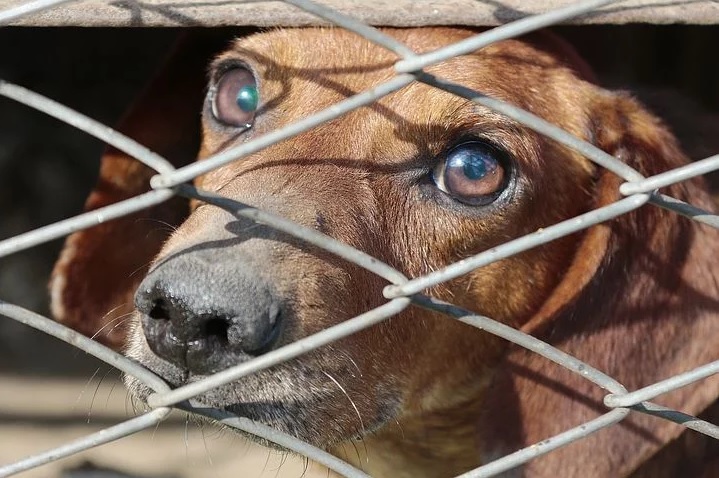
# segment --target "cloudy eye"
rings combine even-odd
[[[246,128],[251,127],[259,104],[259,93],[254,75],[246,68],[236,67],[225,72],[217,83],[212,95],[212,114],[218,121],[231,126]]]
[[[433,179],[437,187],[442,191],[458,201],[469,205],[478,206],[488,204],[495,200],[506,187],[508,175],[505,166],[504,154],[496,148],[484,142],[472,141],[460,144],[451,149],[433,171]]]

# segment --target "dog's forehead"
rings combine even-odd
[[[292,28],[288,29],[278,29],[242,38],[236,41],[230,51],[251,57],[262,64],[282,66],[286,68],[327,70],[363,66],[371,66],[378,70],[382,69],[391,70],[394,62],[400,59],[396,54],[379,45],[375,44],[352,32],[336,28]],[[383,33],[395,38],[418,53],[424,53],[470,36],[473,32],[467,29],[455,28],[419,28],[415,29],[382,29]]]
[[[333,28],[298,28],[294,29],[279,29],[243,38],[237,41],[216,63],[229,59],[236,59],[251,65],[267,88],[273,82],[287,86],[294,82],[313,83],[319,88],[336,90],[340,97],[372,87],[395,76],[394,63],[401,59],[396,54],[349,31]],[[454,58],[430,67],[426,71],[469,87],[480,88],[489,93],[506,90],[504,96],[518,89],[517,81],[526,76],[528,83],[542,69],[556,69],[562,66],[554,52],[549,52],[536,41],[510,40],[491,45],[470,55]],[[464,28],[435,27],[404,29],[382,29],[383,33],[394,38],[420,54],[435,50],[472,36],[477,31]],[[507,86],[506,76],[511,77],[512,84]]]
[[[351,32],[332,28],[307,28],[303,29],[278,29],[239,39],[215,61],[212,74],[216,77],[228,62],[244,64],[254,71],[257,78],[261,104],[258,131],[280,128],[393,78],[396,74],[393,64],[400,59],[396,54]],[[339,135],[347,140],[338,145],[336,141],[326,143],[332,153],[357,158],[370,157],[378,145],[398,147],[397,154],[380,159],[386,161],[411,155],[420,147],[432,152],[472,128],[497,133],[496,141],[510,150],[516,150],[521,142],[514,132],[523,129],[510,119],[481,107],[464,98],[418,83],[414,83],[372,104],[345,115],[332,122],[323,124],[313,141],[293,143],[293,149],[309,144],[316,154],[320,154],[321,144],[317,137],[335,138]],[[425,69],[436,76],[520,106],[548,119],[555,119],[571,131],[582,135],[581,126],[579,88],[565,88],[568,82],[578,81],[571,70],[561,63],[555,51],[537,45],[538,41],[510,40],[487,47],[473,54],[452,59]],[[418,53],[431,51],[476,34],[476,29],[438,27],[434,28],[386,29],[382,30]],[[226,144],[223,139],[206,136],[206,144],[211,150],[214,144]],[[559,94],[575,96],[569,100],[559,99]]]

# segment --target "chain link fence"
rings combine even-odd
[[[189,401],[199,394],[292,359],[381,322],[414,305],[436,311],[497,336],[539,354],[606,390],[606,413],[593,420],[491,462],[462,475],[467,478],[494,476],[620,422],[631,413],[647,413],[671,421],[719,440],[719,426],[652,403],[653,398],[704,379],[719,372],[719,360],[632,392],[612,377],[546,343],[503,324],[423,294],[425,290],[489,264],[644,207],[662,207],[717,229],[719,216],[656,192],[660,188],[719,169],[719,154],[652,177],[645,177],[613,156],[522,109],[426,73],[423,69],[451,58],[470,53],[491,44],[581,16],[613,2],[609,0],[586,1],[508,23],[433,52],[420,55],[372,27],[322,5],[305,0],[283,0],[288,4],[355,33],[399,55],[393,78],[290,125],[196,163],[176,169],[168,161],[129,138],[65,106],[15,84],[0,80],[0,94],[43,112],[73,126],[136,158],[157,172],[151,183],[151,192],[1,241],[0,258],[163,202],[176,195],[197,199],[289,234],[366,269],[392,283],[384,289],[385,304],[342,323],[191,384],[172,390],[163,380],[135,362],[47,318],[13,304],[0,301],[0,314],[63,340],[143,382],[155,392],[148,398],[149,412],[58,447],[0,467],[0,477],[9,476],[158,425],[174,408],[209,417],[226,425],[261,437],[312,459],[347,477],[366,477],[365,473],[320,449],[261,424],[218,409],[194,408]],[[269,213],[199,189],[189,184],[194,178],[371,103],[414,82],[420,82],[458,95],[502,114],[575,151],[624,179],[619,191],[624,197],[616,202],[511,241],[421,277],[407,278],[399,271],[358,250],[315,231]],[[44,0],[27,3],[0,11],[0,25],[67,2],[57,0]]]

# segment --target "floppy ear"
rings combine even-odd
[[[187,216],[188,206],[185,200],[173,199],[160,205],[75,233],[68,237],[53,272],[50,285],[52,312],[56,320],[115,348],[120,348],[125,341],[127,318],[133,309],[133,293],[169,233]],[[205,71],[211,57],[226,43],[227,32],[220,34],[191,33],[183,35],[158,73],[121,121],[118,130],[168,159],[177,167],[195,160],[199,148],[200,128],[200,113],[205,90]],[[102,156],[99,178],[85,205],[85,210],[93,210],[149,191],[149,180],[156,173],[133,158],[111,147]]]
[[[575,257],[564,278],[536,316],[522,329],[612,376],[631,391],[719,358],[719,287],[717,283],[719,238],[715,231],[653,205],[647,206],[584,232]],[[511,352],[498,371],[487,398],[486,413],[479,426],[497,438],[484,455],[510,452],[541,441],[610,411],[601,401],[606,391],[535,354],[516,347]],[[661,419],[634,412],[624,421],[528,463],[523,476],[551,476],[558,472],[565,476],[624,476],[637,471],[659,450],[686,430],[681,426]],[[597,146],[649,176],[687,163],[673,136],[653,117],[628,96],[598,91],[590,110]],[[655,402],[694,415],[706,409],[719,396],[719,381],[710,379],[658,397]],[[702,180],[693,180],[665,188],[662,192],[709,210],[714,210]],[[595,209],[619,199],[621,179],[606,171],[598,169],[595,185]],[[686,476],[689,468],[663,469],[667,476]],[[671,457],[675,466],[687,466],[687,456]],[[695,450],[693,459],[705,459]]]

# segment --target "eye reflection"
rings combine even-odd
[[[237,104],[241,110],[247,113],[254,113],[258,107],[259,97],[257,89],[255,85],[245,85],[238,91],[236,99]]]
[[[212,113],[216,120],[230,126],[248,128],[252,126],[259,103],[259,93],[254,75],[247,68],[237,67],[225,72],[218,81],[212,95]]]
[[[484,142],[476,141],[470,141],[459,145],[450,150],[443,161],[438,164],[433,172],[433,178],[435,183],[440,190],[461,202],[470,205],[485,205],[492,202],[506,186],[506,172],[501,158],[503,154],[494,147]]]

